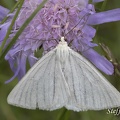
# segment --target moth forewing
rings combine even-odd
[[[89,110],[98,110],[116,107],[120,107],[120,94],[106,79],[95,67],[95,66],[79,54],[71,49],[70,48],[67,44],[67,41],[66,43],[63,36],[61,40],[55,49],[52,50],[43,56],[28,72],[22,79],[15,87],[11,92],[8,97],[8,103],[17,106],[29,109],[34,109],[38,108],[44,110],[54,110],[62,107],[66,107],[68,109],[76,111]]]

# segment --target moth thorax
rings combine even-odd
[[[60,43],[57,48],[57,54],[56,52],[57,56],[57,57],[60,62],[60,63],[64,65],[68,58],[69,54],[69,49],[70,49],[67,44],[68,43],[61,45]]]

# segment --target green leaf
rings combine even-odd
[[[16,2],[16,0],[0,0],[0,5],[4,6],[6,8],[11,9],[14,5]]]

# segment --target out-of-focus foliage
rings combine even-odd
[[[0,0],[0,5],[1,5],[9,9],[11,9],[14,5],[16,1],[14,0]]]
[[[69,111],[63,108],[61,109],[50,112],[51,111],[33,110],[29,110],[15,107],[7,104],[7,96],[9,93],[17,83],[17,80],[15,80],[8,84],[4,84],[5,80],[11,79],[9,78],[12,77],[13,73],[12,73],[8,64],[6,61],[2,61],[4,62],[0,63],[0,120],[74,120],[99,120],[118,120],[120,119],[120,115],[118,116],[113,115],[115,114],[107,114],[108,110],[95,111],[79,112]],[[94,41],[98,43],[103,43],[108,46],[110,50],[111,50],[115,60],[116,58],[119,63],[120,61],[120,22],[114,22],[112,23],[108,23],[100,25],[99,25],[97,33],[95,38]],[[109,81],[120,91],[120,76],[119,76],[117,74],[110,76],[106,76]],[[116,8],[120,8],[120,0],[108,0],[105,10],[108,10]],[[10,9],[12,8],[15,2],[15,0],[0,0],[0,4]],[[105,55],[100,46],[99,46],[95,48],[95,49],[102,54]],[[99,11],[102,5],[102,3],[98,3],[97,5],[96,3],[96,10]]]

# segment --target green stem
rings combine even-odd
[[[57,119],[58,120],[68,120],[70,115],[70,111],[69,111],[66,109],[64,109],[59,115]]]
[[[0,57],[1,59],[2,60],[3,60],[6,54],[16,41],[21,34],[30,22],[35,16],[39,11],[41,8],[42,10],[42,8],[47,1],[48,0],[44,0],[41,4],[39,4],[35,11],[31,14],[29,18],[25,21],[18,31],[12,39],[11,41],[7,46],[3,52]]]
[[[57,119],[58,120],[62,120],[62,118],[65,114],[67,111],[65,108],[59,115]]]
[[[104,0],[103,5],[102,3],[101,11],[104,11],[107,4],[108,0]]]
[[[4,39],[0,48],[0,56],[1,54],[3,49],[6,43],[7,39],[8,39],[12,29],[14,25],[15,21],[17,18],[21,8],[24,2],[24,0],[21,0],[20,6],[18,8],[18,10],[17,10],[15,15],[12,21],[10,26],[9,27],[6,35]]]

